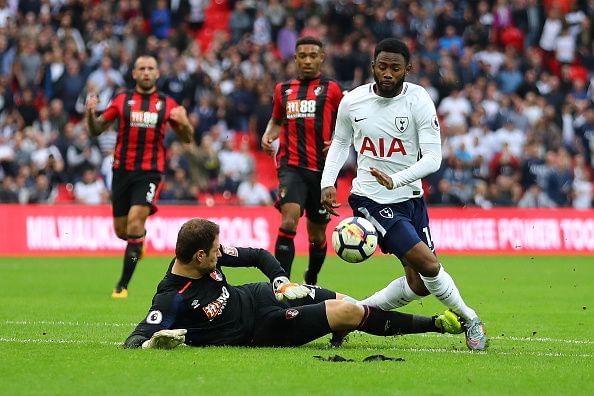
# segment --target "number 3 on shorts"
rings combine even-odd
[[[150,184],[149,182],[149,190],[146,195],[146,199],[147,203],[151,204],[155,196],[156,188],[156,184],[151,182]]]

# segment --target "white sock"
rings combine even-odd
[[[467,320],[471,320],[477,316],[476,312],[465,304],[452,278],[441,265],[439,272],[436,277],[425,277],[421,275],[421,278],[428,290],[446,306],[455,312],[463,318]]]
[[[387,311],[404,306],[414,300],[421,299],[422,297],[418,295],[411,289],[404,276],[393,281],[384,288],[378,291],[371,296],[357,303],[360,305],[366,305]]]
[[[349,296],[345,296],[344,298],[343,296],[343,301],[347,301],[353,303],[353,304],[357,304],[358,302],[359,301]]]

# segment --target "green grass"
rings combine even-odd
[[[469,353],[461,336],[422,335],[384,338],[355,333],[341,350],[328,350],[326,337],[299,348],[280,349],[218,348],[181,348],[171,351],[124,350],[119,345],[146,313],[156,286],[166,268],[168,258],[149,257],[140,264],[131,286],[129,299],[119,301],[108,297],[121,268],[119,258],[0,258],[0,395],[209,394],[360,395],[522,394],[594,394],[594,257],[491,257],[451,256],[442,258],[469,304],[479,312],[493,341],[487,353]],[[380,288],[402,273],[401,266],[385,256],[374,258],[362,265],[351,265],[330,257],[319,281],[327,287],[361,298]],[[435,298],[429,297],[405,308],[407,312],[431,315],[444,309]],[[263,276],[254,269],[226,269],[231,284],[262,280]],[[406,361],[362,363],[362,358],[374,354],[401,357]],[[318,361],[313,355],[329,356],[336,353],[357,361],[337,363]],[[295,262],[294,279],[300,278],[306,261],[301,257]]]

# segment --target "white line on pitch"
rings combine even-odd
[[[56,339],[36,339],[30,338],[26,339],[22,339],[11,337],[10,338],[0,337],[0,342],[11,343],[40,343],[71,344],[90,344],[113,345],[122,345],[121,342],[95,341],[74,340]]]
[[[497,351],[479,352],[479,353],[466,350],[462,350],[441,348],[408,348],[394,348],[395,350],[408,352],[437,353],[471,354],[476,355],[498,355],[521,356],[554,357],[579,357],[592,358],[594,355],[590,354],[569,354],[557,352],[535,352],[527,351],[509,352]],[[35,344],[85,344],[90,345],[97,344],[113,346],[121,346],[122,342],[118,342],[96,341],[98,342],[79,340],[51,339],[38,339],[30,338],[24,339],[0,337],[0,342],[9,343],[21,343],[26,344],[30,343]]]
[[[99,322],[90,322],[68,321],[43,321],[45,320],[38,321],[16,320],[7,320],[2,322],[3,324],[12,325],[47,325],[70,326],[81,326],[104,327],[126,327],[135,326],[139,323],[121,323]]]
[[[134,327],[139,323],[121,323],[99,322],[60,321],[47,321],[43,320],[39,321],[17,320],[5,320],[0,323],[11,325],[44,325],[67,326],[80,326],[103,327]],[[547,343],[552,342],[572,344],[594,344],[594,340],[586,340],[560,339],[544,337],[527,337],[505,336],[496,336],[492,337],[488,337],[492,340],[506,340],[526,342],[536,342]],[[412,336],[425,337],[457,337],[457,336],[445,334],[432,334],[423,334],[409,335],[408,337]]]
[[[594,340],[583,340],[561,339],[542,337],[527,337],[505,336],[496,336],[492,337],[489,337],[489,339],[494,340],[509,340],[513,341],[534,342],[541,342],[546,343],[553,342],[573,344],[594,344]],[[413,336],[424,337],[457,337],[456,335],[442,334],[417,334]]]

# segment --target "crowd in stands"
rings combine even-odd
[[[195,128],[195,143],[185,145],[175,140],[175,134],[167,133],[168,160],[165,185],[160,202],[195,202],[209,204],[208,196],[222,194],[246,205],[269,204],[274,196],[271,183],[264,187],[256,172],[259,140],[271,115],[274,83],[296,76],[292,56],[297,38],[306,34],[321,38],[327,55],[322,73],[337,79],[346,90],[370,81],[374,44],[385,37],[401,37],[411,47],[413,69],[407,79],[426,88],[436,103],[442,126],[443,162],[441,169],[426,180],[427,199],[432,205],[476,206],[487,208],[504,206],[591,208],[593,199],[594,133],[594,1],[590,0],[465,0],[295,0],[241,1],[215,0],[0,0],[0,203],[50,203],[58,200],[67,184],[75,201],[92,205],[108,201],[115,130],[91,139],[82,118],[85,99],[91,91],[100,95],[98,110],[103,110],[118,91],[132,86],[131,65],[138,54],[154,54],[160,65],[159,89],[186,107]],[[209,27],[214,19],[225,19],[222,30]]]

